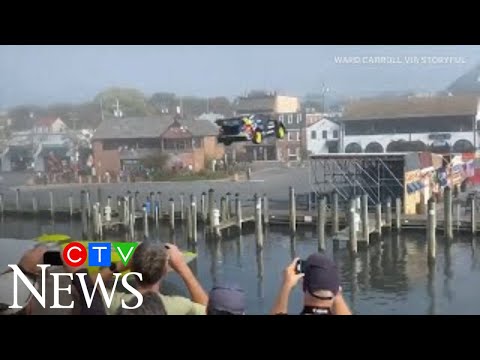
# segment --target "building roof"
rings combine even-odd
[[[96,130],[93,136],[93,140],[114,139],[126,139],[133,138],[137,139],[144,138],[155,138],[161,136],[174,122],[174,116],[170,115],[163,115],[158,117],[142,117],[120,118],[105,119]],[[218,134],[217,126],[206,120],[180,120],[179,123],[184,126],[194,136],[207,136]]]
[[[38,118],[35,122],[35,126],[40,127],[46,127],[50,126],[58,119],[62,120],[58,117],[41,117],[43,118]]]
[[[432,116],[444,116],[475,115],[477,111],[477,107],[478,97],[471,95],[463,96],[447,96],[425,97],[405,97],[388,100],[363,100],[350,103],[346,105],[342,120],[344,121],[378,119],[409,118]]]

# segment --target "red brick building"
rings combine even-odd
[[[222,158],[224,153],[223,145],[217,143],[218,128],[210,122],[205,120],[182,120],[169,115],[158,117],[131,118],[123,118],[105,119],[96,130],[92,140],[94,159],[97,174],[104,175],[107,170],[112,175],[120,173],[119,171],[138,166],[141,160],[150,155],[161,152],[168,153],[171,167],[191,168],[194,172],[205,168],[209,160]]]

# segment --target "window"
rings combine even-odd
[[[296,141],[300,141],[300,135],[301,135],[299,130],[298,132],[297,130],[296,135]]]
[[[327,139],[327,131],[325,130],[323,131],[322,132],[322,137],[323,139]]]
[[[292,124],[293,122],[293,114],[288,114],[288,121],[287,119],[288,123],[288,124]]]
[[[284,122],[284,115],[282,114],[283,115],[279,115],[279,120],[280,122]]]
[[[287,141],[292,141],[292,135],[291,137],[292,133],[293,132],[288,132],[287,135]]]
[[[333,130],[333,138],[338,138],[338,130]]]
[[[317,135],[315,130],[314,130],[312,131],[311,132],[311,139],[314,140],[317,138]]]
[[[298,113],[296,119],[297,124],[301,123],[302,119],[302,114],[300,113]]]
[[[288,148],[288,160],[290,160],[297,161],[299,158],[299,148]]]

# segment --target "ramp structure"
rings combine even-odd
[[[356,195],[367,194],[371,205],[385,202],[388,197],[394,199],[398,197],[403,198],[404,190],[404,175],[408,153],[330,153],[328,154],[315,155],[310,157],[310,181],[314,191],[318,194],[328,195],[336,191],[340,202],[344,202]]]

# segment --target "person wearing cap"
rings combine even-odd
[[[0,315],[31,315],[33,311],[33,295],[28,286],[22,281],[17,281],[17,303],[21,308],[10,308],[14,303],[14,279],[15,275],[12,268],[10,268],[0,275]],[[31,283],[31,287],[38,290],[39,278],[39,272],[42,270],[37,265],[43,263],[43,256],[47,249],[45,246],[40,246],[26,251],[21,258],[17,265]]]
[[[305,315],[351,315],[351,312],[342,295],[340,283],[340,276],[335,263],[323,254],[318,253],[314,253],[307,258],[304,262],[297,258],[284,270],[284,280],[279,294],[271,313],[275,315],[288,313],[288,301],[291,290],[295,287],[299,280],[303,278],[303,308],[300,314]]]
[[[142,274],[142,279],[135,288],[142,294],[152,293],[157,295],[161,301],[154,304],[150,302],[151,309],[138,309],[136,313],[145,313],[162,315],[166,312],[167,315],[206,315],[206,306],[208,302],[208,296],[186,262],[180,250],[174,244],[156,244],[144,242],[140,244],[135,251],[129,264],[127,265],[130,270]],[[173,296],[165,295],[160,292],[161,284],[168,271],[169,265],[183,280],[190,294],[191,299],[181,296]],[[109,307],[105,303],[107,315],[120,315],[125,312],[121,309],[123,300],[126,304],[131,301],[136,302],[133,295],[129,293],[114,292],[112,295],[112,301]],[[114,273],[107,268],[101,274],[104,282],[109,280]]]
[[[239,287],[235,285],[223,285],[217,285],[213,287],[209,294],[209,300],[207,306],[207,315],[246,315],[246,299],[245,292]]]

